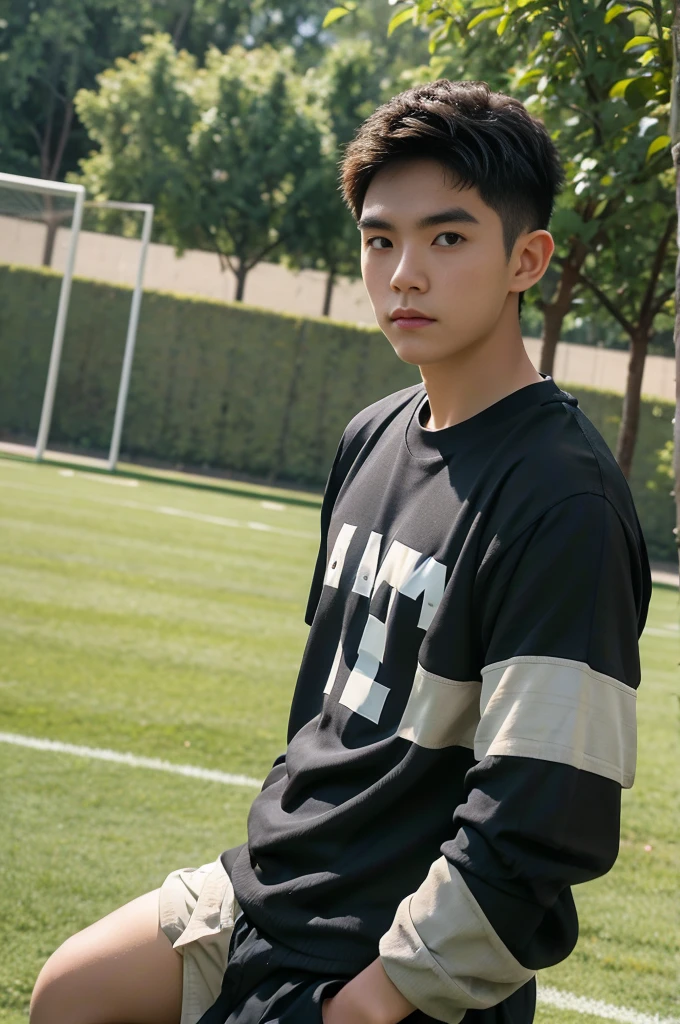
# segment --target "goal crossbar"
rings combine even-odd
[[[84,186],[33,178],[5,173],[0,173],[0,184],[7,188],[44,194],[63,195],[76,195],[82,193],[84,197],[85,190]]]

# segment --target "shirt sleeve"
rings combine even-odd
[[[346,431],[339,444],[325,487],[320,516],[320,543],[305,614],[305,623],[311,626],[321,594],[326,571],[328,531],[334,505],[344,478],[344,474],[341,469],[346,440]]]
[[[640,681],[639,644],[651,593],[651,577],[644,542],[604,496],[584,492],[557,503],[508,545],[497,535],[477,573],[481,596],[477,613],[483,662],[479,721],[474,744],[475,766],[466,774],[465,801],[455,810],[451,834],[419,889],[400,903],[392,925],[380,941],[380,956],[389,978],[415,1006],[436,1019],[457,1024],[469,1008],[485,1008],[499,1003],[530,980],[537,970],[557,963],[569,955],[577,940],[578,922],[570,887],[605,874],[615,862],[619,845],[621,789],[633,785],[636,756],[636,690]]]

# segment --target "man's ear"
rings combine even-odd
[[[549,266],[551,258],[555,248],[554,239],[548,230],[538,229],[521,236],[517,241],[515,257],[516,268],[509,291],[525,292],[542,278]]]

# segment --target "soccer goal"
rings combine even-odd
[[[108,459],[108,469],[114,472],[118,460],[131,374],[143,289],[144,272],[153,223],[154,207],[150,204],[116,201],[86,201],[84,185],[74,185],[0,173],[0,262],[19,264],[51,264],[59,228],[70,228],[51,347],[49,364],[35,448],[35,460],[42,461],[48,443],[69,308],[72,281],[82,229],[84,211],[114,211],[142,214],[142,222],[140,244]]]
[[[0,213],[4,220],[17,219],[21,221],[42,221],[47,224],[47,245],[54,242],[57,225],[70,223],[71,230],[65,268],[62,280],[52,341],[48,371],[35,449],[35,460],[42,460],[48,440],[67,318],[73,272],[85,198],[85,188],[81,185],[72,185],[0,173]],[[11,246],[12,262],[22,262],[21,246],[30,246],[30,242],[12,235]],[[11,233],[6,228],[6,238]]]

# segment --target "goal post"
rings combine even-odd
[[[42,460],[47,443],[51,422],[67,317],[76,252],[85,198],[85,188],[81,185],[72,185],[4,173],[0,173],[0,185],[8,189],[39,194],[44,196],[73,197],[74,203],[71,225],[71,234],[64,272],[62,279],[54,330],[48,371],[35,450],[36,461]]]
[[[110,209],[143,213],[143,220],[141,238],[141,247],[131,305],[113,428],[108,460],[108,471],[114,472],[118,460],[133,359],[143,290],[143,284],[146,260],[151,234],[154,212],[154,204],[147,204],[110,200],[85,202],[87,207],[93,209]]]

